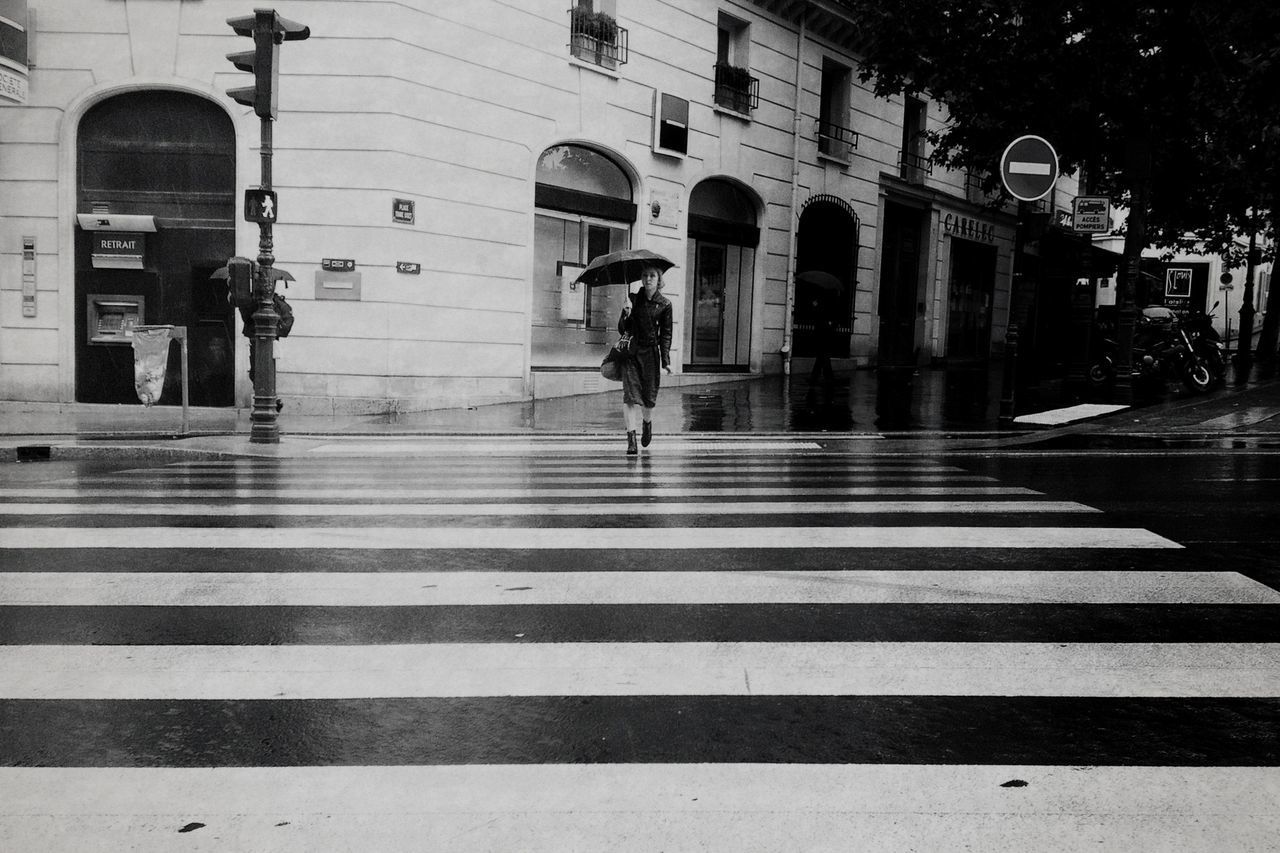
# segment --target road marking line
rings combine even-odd
[[[524,487],[497,488],[475,487],[408,489],[377,488],[309,489],[298,488],[140,489],[96,488],[0,488],[0,499],[28,498],[34,499],[81,498],[223,499],[228,500],[251,499],[275,500],[298,499],[350,501],[354,498],[367,497],[387,501],[450,499],[506,499],[630,497],[754,497],[936,495],[1038,495],[1043,493],[1017,487],[970,487],[893,485],[857,486],[823,485],[799,487],[716,487],[649,485],[619,486],[611,488],[566,487]],[[983,477],[976,482],[990,482]]]
[[[456,843],[422,847],[415,840],[444,820],[461,834],[501,814],[510,819],[506,831],[519,834],[530,814],[549,815],[576,829],[583,814],[596,813],[606,823],[592,826],[605,837],[646,839],[625,849],[653,851],[654,833],[664,825],[654,814],[686,815],[711,824],[704,832],[731,830],[704,849],[795,849],[795,844],[755,846],[737,823],[746,812],[772,826],[779,822],[809,830],[819,814],[856,823],[877,816],[937,833],[938,842],[915,849],[955,849],[955,839],[946,836],[959,821],[1008,833],[1006,819],[1022,810],[1038,824],[1050,815],[1069,822],[1073,844],[1095,824],[1098,850],[1115,839],[1112,821],[1125,814],[1147,828],[1190,815],[1212,816],[1213,833],[1229,832],[1225,818],[1265,817],[1274,828],[1280,769],[1269,767],[1068,767],[1064,766],[726,763],[566,764],[529,765],[351,766],[168,768],[0,768],[0,814],[39,822],[57,817],[58,833],[33,837],[66,845],[59,850],[126,849],[126,845],[93,845],[105,828],[157,835],[155,824],[180,826],[194,815],[217,815],[224,836],[250,837],[280,820],[299,819],[289,838],[313,837],[315,844],[293,843],[286,849],[339,849],[325,840],[331,826],[366,832],[386,821],[406,821],[405,845],[353,845],[353,849],[459,849]],[[1015,803],[1002,783],[1014,778],[1031,781]],[[867,845],[822,845],[821,850],[886,849],[871,836]],[[564,851],[567,834],[543,839],[544,849]],[[636,836],[611,831],[623,819],[643,830]],[[172,839],[166,836],[147,849],[173,849]],[[76,834],[89,844],[76,847],[62,840]],[[514,834],[508,849],[528,849]],[[877,825],[890,831],[883,838],[901,838],[894,826]],[[950,816],[935,823],[921,819],[925,815]],[[977,844],[974,849],[998,849],[999,845]],[[1226,850],[1243,850],[1251,845],[1227,845]]]
[[[544,515],[549,516],[599,516],[602,510],[597,503],[458,503],[446,504],[358,503],[311,504],[121,503],[0,503],[0,516],[99,515],[190,516],[235,518],[333,516],[387,517]],[[1101,510],[1070,501],[1025,501],[1003,500],[974,501],[938,500],[887,501],[734,501],[663,503],[633,503],[625,506],[626,515],[750,515],[773,514],[905,514],[938,513],[958,514],[1033,513],[1097,513]]]
[[[1165,697],[1271,697],[1280,674],[1280,645],[1265,643],[975,643],[916,642],[722,643],[604,643],[447,643],[443,644],[218,646],[88,645],[0,646],[0,698],[23,700],[251,700],[546,696],[847,696],[851,695]]]
[[[224,485],[231,487],[247,485],[311,486],[318,487],[342,484],[357,488],[384,487],[392,483],[437,478],[461,478],[466,487],[534,482],[541,482],[568,485],[573,484],[681,483],[691,485],[718,483],[759,483],[764,473],[782,482],[802,481],[863,482],[882,480],[929,482],[980,481],[976,476],[967,477],[930,472],[886,471],[849,474],[842,472],[755,472],[725,472],[686,474],[677,472],[583,473],[550,476],[545,472],[515,472],[497,475],[481,475],[456,472],[414,472],[405,476],[350,476],[276,475],[272,476],[242,475],[229,477],[224,475],[145,476],[119,476],[87,478],[77,481],[93,489],[100,484],[136,484],[141,487],[165,484],[213,486]]]
[[[483,527],[479,528],[429,527],[295,527],[274,529],[182,527],[22,527],[0,528],[0,549],[231,549],[362,549],[385,550],[408,549],[608,549],[654,551],[677,549],[945,548],[1182,548],[1179,544],[1144,529],[1100,527],[877,527],[665,527],[651,535],[611,536],[612,528]]]
[[[760,571],[719,570],[715,571],[493,572],[12,572],[0,573],[0,600],[11,606],[62,606],[253,607],[288,606],[345,607],[426,606],[720,604],[1280,604],[1280,592],[1235,572],[1007,571],[884,570]]]
[[[608,452],[621,444],[616,438],[596,442],[584,441],[548,443],[536,442],[500,442],[486,443],[471,441],[437,442],[401,441],[390,440],[375,441],[363,436],[359,442],[320,445],[308,449],[308,453],[320,455],[331,454],[397,454],[412,455],[416,453],[479,453],[488,454],[541,452],[550,454],[563,453]],[[674,453],[705,452],[821,451],[823,445],[813,442],[760,441],[668,440],[655,449],[664,454]],[[880,435],[842,436],[838,440],[856,439],[883,439]]]

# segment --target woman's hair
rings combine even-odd
[[[647,265],[641,269],[641,279],[643,279],[644,274],[651,270],[652,270],[657,274],[658,278],[657,290],[661,291],[664,285],[664,281],[662,271],[657,266],[651,265]]]

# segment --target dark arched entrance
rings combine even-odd
[[[793,355],[800,357],[814,357],[822,347],[831,358],[849,358],[854,318],[859,228],[858,218],[848,203],[833,197],[817,197],[809,201],[801,212],[797,236],[796,283],[793,317]]]
[[[76,327],[76,400],[94,403],[138,403],[133,381],[133,354],[128,335],[120,332],[132,324],[168,324],[186,326],[189,340],[191,405],[233,406],[235,325],[224,281],[211,281],[209,276],[235,252],[235,131],[227,114],[210,100],[174,91],[145,91],[114,96],[92,107],[80,121],[77,144],[77,222],[75,227]],[[181,403],[180,362],[177,346],[172,348],[162,404]]]

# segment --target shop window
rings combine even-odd
[[[689,338],[686,348],[691,360],[690,369],[748,369],[753,325],[753,307],[755,255],[760,241],[760,231],[756,224],[757,208],[749,195],[735,183],[720,178],[700,182],[691,193],[689,207],[689,269],[692,275],[687,324]]]
[[[611,339],[611,331],[628,293],[626,282],[592,287],[573,284],[577,274],[595,257],[629,247],[636,214],[631,181],[622,168],[609,157],[585,146],[563,145],[545,150],[537,165],[533,288],[533,364],[539,368],[563,368],[597,366]]]

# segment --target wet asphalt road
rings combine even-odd
[[[0,601],[0,672],[12,683],[0,699],[0,768],[162,768],[615,764],[988,765],[1235,768],[1280,768],[1280,452],[1263,447],[1055,448],[1029,444],[1009,450],[879,455],[848,443],[821,450],[797,440],[795,452],[679,452],[627,461],[609,444],[595,459],[545,453],[163,465],[50,462],[0,467],[0,536],[5,598]],[[334,649],[441,647],[494,652],[499,660],[456,677],[472,689],[434,686],[438,673],[353,672],[330,666]],[[720,673],[681,668],[700,648],[679,644],[722,644],[713,655],[747,654],[745,688],[723,688]],[[580,666],[585,674],[544,695],[537,674],[512,675],[517,646],[550,674]],[[127,547],[57,547],[72,528],[137,535]],[[125,659],[89,664],[95,647],[158,647],[158,671]],[[377,582],[419,574],[423,583],[375,607],[362,599]],[[204,647],[213,648],[208,690],[164,671],[187,668]],[[290,646],[317,650],[305,681],[271,655]],[[435,600],[440,581],[466,577],[498,592]],[[385,536],[461,530],[462,540],[389,548]],[[843,687],[809,687],[869,650],[886,659],[844,675]],[[733,547],[733,532],[765,528],[777,534],[767,546]],[[253,573],[243,597],[219,598],[219,577]],[[659,595],[626,587],[652,572],[675,573]],[[972,669],[968,655],[1009,654],[1010,670]],[[155,592],[113,592],[113,579],[144,574]],[[821,532],[866,535],[852,546],[819,545]],[[567,503],[597,508],[568,516],[534,508]],[[96,666],[120,666],[120,683],[89,677]],[[227,541],[188,546],[183,539],[211,530]],[[784,585],[817,577],[831,584],[799,593]],[[735,590],[744,578],[761,582],[759,601]],[[34,667],[55,672],[27,685],[17,675]],[[13,547],[19,533],[47,540],[39,547]],[[519,538],[547,528],[558,531],[556,542]],[[619,664],[637,646],[655,661]],[[741,503],[774,502],[768,514],[746,512]],[[1100,548],[1090,536],[1117,530],[1114,544]],[[660,508],[629,515],[625,502]]]

